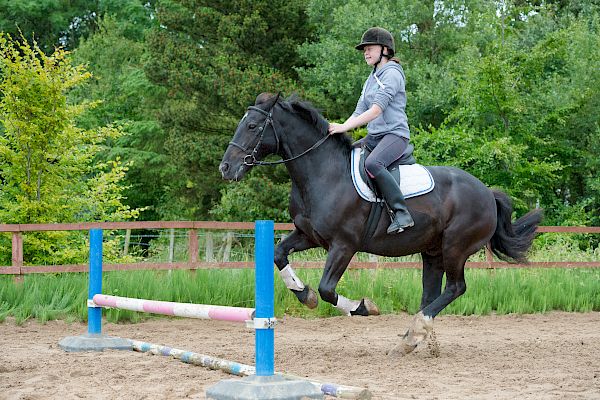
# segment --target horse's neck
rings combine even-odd
[[[287,168],[292,181],[298,188],[303,197],[318,198],[324,195],[323,190],[330,190],[337,185],[344,184],[350,180],[344,179],[349,170],[349,157],[346,157],[345,152],[339,148],[339,144],[335,142],[336,138],[331,137],[320,146],[294,161],[285,164]],[[284,155],[288,157],[298,154],[309,148],[321,138],[315,133],[311,132],[311,134],[299,134],[286,136],[289,138],[294,137],[286,146],[291,154]]]

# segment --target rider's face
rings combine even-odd
[[[371,66],[375,65],[378,62],[381,55],[381,51],[382,47],[381,45],[368,45],[363,48],[363,52],[366,63]]]

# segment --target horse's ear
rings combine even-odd
[[[259,94],[256,99],[255,102],[255,106],[259,105],[266,102],[271,99],[275,96],[275,94],[266,92],[262,92],[264,93]]]
[[[258,95],[255,102],[255,106],[256,106],[260,104],[269,103],[267,109],[272,108],[273,108],[280,98],[281,94],[281,92],[280,92],[276,94],[266,92],[259,95]]]

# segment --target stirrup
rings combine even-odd
[[[387,232],[387,234],[398,234],[404,231],[404,229],[400,227],[401,228],[393,229],[392,231],[391,227],[388,227]]]
[[[404,228],[406,228],[414,226],[414,221],[408,212],[408,218],[410,218],[410,222],[404,225],[401,224],[395,214],[393,221],[390,224],[387,230],[387,234],[395,234],[400,233],[404,231]],[[397,225],[399,227],[393,227],[393,225]]]

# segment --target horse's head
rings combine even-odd
[[[233,138],[225,152],[219,167],[223,179],[239,181],[251,168],[258,161],[270,154],[277,152],[279,146],[278,139],[273,122],[273,111],[279,98],[279,95],[274,96],[267,93],[263,93],[257,97],[255,105],[248,107],[247,111],[240,121],[237,127]]]

